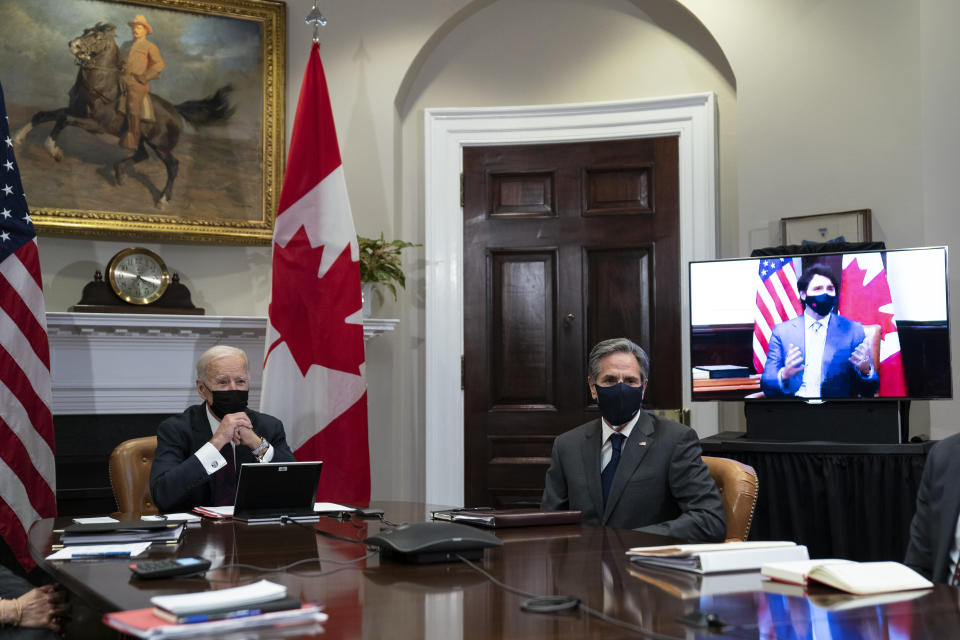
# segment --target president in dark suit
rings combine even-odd
[[[715,484],[701,458],[701,450],[696,433],[691,428],[653,415],[640,408],[648,377],[649,363],[646,353],[629,339],[620,338],[599,342],[591,351],[588,363],[588,383],[592,396],[598,403],[602,416],[556,437],[541,504],[543,510],[578,509],[585,523],[637,530],[695,541],[723,541],[726,529],[725,512]]]
[[[246,355],[242,350],[220,345],[207,350],[198,360],[196,387],[204,403],[192,406],[180,415],[165,419],[158,428],[158,444],[150,475],[150,489],[153,500],[161,512],[186,511],[201,505],[233,505],[235,496],[238,472],[242,463],[295,461],[287,443],[282,423],[275,418],[246,408],[249,385],[249,371]]]
[[[910,527],[910,536],[905,559],[906,564],[932,581],[939,583],[958,584],[957,562],[960,551],[957,546],[960,535],[958,524],[960,515],[960,434],[955,434],[938,443],[932,448],[926,461],[916,502],[916,511]]]
[[[879,386],[879,376],[872,363],[871,349],[862,324],[834,313],[839,285],[833,272],[826,266],[818,264],[807,268],[798,280],[799,299],[805,309],[803,314],[779,324],[772,331],[766,361],[761,379],[761,389],[766,397],[852,398],[875,396]]]

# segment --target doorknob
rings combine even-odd
[[[564,319],[564,323],[569,326],[574,320],[576,316],[572,313],[568,313]]]

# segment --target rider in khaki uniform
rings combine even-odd
[[[134,37],[124,69],[124,78],[127,88],[127,97],[126,108],[128,125],[126,133],[121,139],[121,146],[136,150],[140,137],[140,123],[143,112],[143,102],[150,89],[150,81],[157,78],[165,66],[157,46],[146,40],[146,36],[153,32],[144,15],[137,15],[133,21],[129,23]]]

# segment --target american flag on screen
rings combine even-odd
[[[56,515],[54,454],[55,448],[52,414],[50,362],[40,268],[36,238],[15,160],[2,89],[0,85],[0,203],[0,535],[27,571],[36,566],[28,553],[27,532],[33,521]]]
[[[802,314],[802,309],[797,290],[797,278],[792,260],[783,258],[770,258],[760,260],[758,273],[755,320],[753,344],[753,362],[756,373],[762,373],[766,360],[770,337],[773,329],[778,324]]]

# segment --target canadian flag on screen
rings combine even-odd
[[[358,247],[349,203],[326,82],[319,53],[319,44],[313,43],[300,94],[274,232],[272,296],[270,305],[260,410],[282,420],[288,440],[298,460],[320,460],[324,462],[317,499],[351,503],[366,503],[370,496],[370,471],[367,426],[367,406]]]
[[[880,253],[866,253],[843,256],[840,302],[838,310],[841,315],[867,325],[875,324],[880,326],[880,336],[879,397],[898,397],[907,395],[899,339],[885,267]]]

